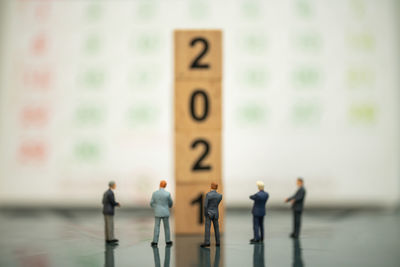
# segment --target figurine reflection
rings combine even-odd
[[[116,245],[114,244],[106,244],[105,251],[105,262],[104,266],[107,267],[114,267],[114,250],[116,247]]]
[[[200,252],[199,257],[200,255],[199,261],[199,265],[197,266],[204,267],[211,267],[211,258],[210,249],[208,248],[200,248]],[[216,247],[215,254],[214,263],[213,267],[219,267],[220,263],[220,247]]]
[[[262,243],[256,243],[255,245],[254,243],[253,258],[253,266],[256,267],[263,267],[265,266],[264,259],[264,244]]]
[[[164,267],[169,267],[170,265],[170,261],[171,247],[166,245],[165,250]],[[155,265],[155,267],[161,267],[160,262],[160,258],[159,251],[158,247],[153,247],[153,253]]]
[[[293,267],[303,267],[302,252],[300,241],[299,239],[294,239],[293,242]]]

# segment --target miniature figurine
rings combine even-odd
[[[303,178],[299,177],[298,179],[297,177],[297,185],[298,189],[296,193],[293,196],[286,199],[285,202],[291,202],[292,206],[293,214],[293,231],[290,235],[290,237],[294,238],[298,238],[300,233],[301,221],[301,217],[303,209],[305,196],[306,195],[306,191],[304,187],[304,183]]]
[[[255,194],[250,196],[250,199],[254,200],[254,204],[252,209],[253,219],[253,224],[254,238],[250,240],[250,243],[256,243],[263,242],[264,238],[264,218],[266,213],[266,209],[265,206],[267,201],[269,197],[268,193],[264,191],[264,183],[261,181],[259,181],[256,183],[259,190],[260,191]]]
[[[222,199],[222,194],[220,194],[216,191],[219,185],[213,182],[211,185],[211,191],[207,193],[205,200],[204,206],[205,224],[205,234],[204,243],[200,247],[210,247],[210,233],[211,221],[212,221],[214,228],[216,243],[216,247],[220,246],[219,222],[218,223],[219,215],[218,206]]]
[[[157,247],[159,236],[161,219],[163,221],[165,236],[166,246],[170,246],[174,243],[170,239],[170,234],[169,219],[170,213],[169,209],[172,207],[173,203],[170,193],[165,190],[167,183],[164,179],[160,183],[160,189],[154,192],[151,199],[150,205],[153,209],[155,214],[155,220],[154,231],[153,242],[151,242],[151,247]]]
[[[115,206],[120,207],[120,203],[116,202],[115,200],[114,191],[116,188],[116,184],[114,181],[110,181],[109,184],[109,188],[103,195],[102,203],[103,205],[103,212],[105,224],[105,237],[106,243],[111,243],[116,244],[119,240],[114,238],[114,222]]]

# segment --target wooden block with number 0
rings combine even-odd
[[[200,79],[207,80],[221,80],[222,74],[222,32],[219,30],[177,30],[174,32],[175,48],[175,79],[194,80]]]
[[[180,208],[174,210],[175,228],[176,234],[194,234],[203,233],[205,225],[204,210],[204,202],[206,195],[210,190],[210,184],[195,184],[180,185],[176,187],[175,194],[176,203],[178,203],[182,206]],[[220,231],[222,234],[224,227],[223,220],[224,210],[223,201],[219,206],[219,219]],[[221,193],[223,188],[218,188],[217,192]],[[212,225],[210,229],[213,229]]]
[[[175,127],[177,130],[181,129],[185,129],[189,130],[193,129],[197,129],[220,130],[222,124],[221,119],[221,82],[209,81],[175,81]]]

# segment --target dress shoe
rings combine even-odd
[[[173,244],[173,242],[171,241],[167,242],[166,243],[167,246],[172,246]]]
[[[250,241],[251,244],[260,243],[261,241],[260,240],[252,239]]]
[[[216,243],[216,247],[220,247],[220,243]]]
[[[204,243],[200,245],[200,247],[205,248],[206,247],[210,247],[210,244],[209,244]]]
[[[111,244],[113,244],[118,243],[118,239],[114,239],[112,240],[106,240],[106,243]]]
[[[292,238],[297,239],[298,237],[299,236],[293,233],[289,236]]]
[[[151,242],[151,247],[157,247],[157,243],[155,242]]]

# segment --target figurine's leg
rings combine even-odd
[[[253,227],[254,235],[254,239],[258,241],[259,239],[260,241],[259,230],[259,217],[255,216],[253,216]]]
[[[114,234],[114,216],[109,216],[110,223],[109,221],[110,228],[109,226],[110,232],[110,240],[114,240],[115,239]]]
[[[111,240],[109,238],[109,233],[108,228],[109,228],[108,224],[108,220],[107,215],[104,215],[104,226],[105,226],[104,230],[105,236],[105,240],[107,241]]]
[[[296,219],[297,221],[296,217],[296,213],[293,209],[293,229],[292,234],[295,235],[296,233],[296,222],[297,224]]]
[[[153,239],[153,243],[158,243],[159,236],[160,224],[161,218],[159,217],[155,217],[154,232]]]
[[[209,217],[210,216],[205,216],[205,236],[204,243],[206,244],[210,244],[210,233],[211,221]]]
[[[213,219],[213,223],[215,235],[216,244],[220,244],[220,239],[219,224],[218,219],[214,218]]]
[[[165,234],[165,240],[166,242],[170,242],[171,241],[170,238],[170,230],[169,221],[169,217],[165,217],[161,218],[163,219],[164,230]]]
[[[295,212],[295,232],[294,230],[295,236],[299,236],[300,232],[301,220],[301,212]]]
[[[259,218],[260,229],[261,235],[261,240],[265,239],[264,238],[264,216],[260,217]]]

